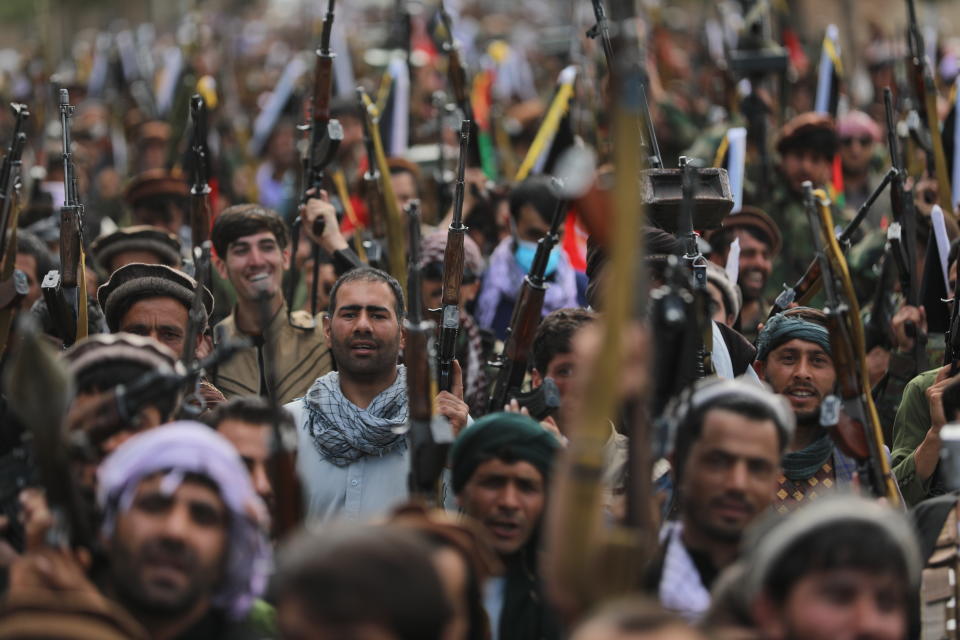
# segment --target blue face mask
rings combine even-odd
[[[537,250],[538,243],[527,241],[517,240],[514,255],[517,262],[525,273],[529,273]],[[559,259],[559,247],[555,246],[549,255],[545,276],[551,276],[556,270]]]

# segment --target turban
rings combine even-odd
[[[463,430],[454,443],[451,452],[452,480],[454,493],[460,493],[478,466],[489,459],[498,458],[528,462],[537,468],[546,479],[559,444],[553,435],[530,417],[514,413],[501,412],[488,415]]]
[[[265,533],[268,518],[263,504],[253,488],[248,472],[231,443],[213,430],[197,422],[180,421],[143,432],[126,441],[104,460],[98,471],[97,503],[103,514],[103,533],[112,538],[118,513],[129,510],[140,482],[155,473],[164,473],[163,490],[168,493],[174,493],[186,474],[197,474],[209,479],[216,487],[230,514],[224,579],[214,598],[214,604],[225,611],[232,619],[241,619],[265,588],[270,562],[269,547]]]
[[[798,315],[780,313],[769,319],[757,338],[757,361],[765,361],[770,352],[790,340],[797,339],[814,343],[822,347],[827,353],[831,352],[829,335],[827,329],[821,325]]]

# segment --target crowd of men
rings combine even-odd
[[[605,640],[633,638],[887,639],[956,637],[960,523],[960,314],[954,309],[960,241],[960,43],[946,31],[924,48],[917,31],[877,26],[858,70],[841,67],[837,33],[799,33],[788,3],[732,2],[695,12],[612,0],[579,3],[559,22],[549,3],[427,2],[388,10],[332,1],[285,24],[258,2],[240,16],[191,13],[180,24],[82,33],[53,76],[41,57],[0,64],[0,97],[20,105],[0,117],[0,371],[0,638],[130,639]],[[617,114],[634,96],[644,86],[643,105],[621,129]],[[617,161],[631,156],[643,170],[625,180]],[[623,243],[624,213],[644,223]],[[607,57],[612,52],[638,64],[627,74]]]

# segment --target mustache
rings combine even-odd
[[[195,552],[184,544],[168,539],[149,540],[143,547],[140,555],[142,561],[148,563],[155,563],[168,565],[184,571],[189,571],[191,567],[197,566],[198,560]]]

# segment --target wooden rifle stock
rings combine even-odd
[[[464,245],[464,238],[467,228],[462,221],[465,183],[465,168],[469,146],[471,123],[468,119],[461,123],[458,170],[452,222],[449,227],[444,253],[441,311],[440,345],[438,353],[438,380],[440,391],[450,391],[453,385],[452,374],[452,363],[456,356],[456,345],[460,324],[460,291],[463,279],[465,262]]]
[[[402,215],[393,189],[390,171],[378,126],[379,112],[376,106],[362,89],[358,90],[368,122],[368,129],[379,175],[383,203],[386,213],[387,244],[389,255],[389,272],[405,289],[407,276],[404,264],[406,250]]]
[[[947,162],[942,137],[937,106],[937,90],[930,62],[927,58],[924,40],[918,22],[914,0],[907,0],[908,18],[907,34],[910,74],[917,105],[929,133],[934,164],[933,171],[928,166],[927,171],[937,178],[939,203],[945,213],[954,214],[951,192],[951,182],[949,178]]]
[[[405,211],[408,218],[409,273],[407,278],[408,296],[408,309],[404,323],[406,338],[404,350],[408,392],[409,422],[407,434],[411,456],[411,462],[408,484],[411,494],[435,506],[441,506],[439,483],[446,461],[448,448],[453,439],[451,430],[445,419],[434,414],[434,398],[438,392],[431,364],[434,358],[433,348],[434,322],[424,319],[420,270],[420,218],[419,201],[410,201]]]
[[[527,369],[532,348],[533,338],[540,321],[546,288],[545,274],[551,252],[559,241],[560,228],[565,218],[568,202],[559,195],[561,183],[554,177],[553,189],[558,198],[549,230],[540,240],[529,272],[524,278],[518,298],[513,310],[506,341],[501,356],[496,363],[499,370],[488,404],[488,412],[502,411],[511,398],[520,392]]]
[[[767,317],[769,319],[789,308],[791,304],[796,303],[800,306],[806,306],[809,302],[821,289],[820,277],[821,271],[819,260],[815,257],[799,280],[791,287],[786,287],[777,297]],[[900,173],[895,167],[891,167],[865,202],[861,205],[856,214],[837,237],[837,241],[844,250],[848,249],[853,236],[859,228],[875,201]]]
[[[832,358],[837,374],[838,395],[826,396],[821,407],[821,424],[828,427],[838,447],[859,462],[858,474],[863,484],[877,497],[885,497],[894,506],[899,505],[899,495],[883,445],[883,436],[879,418],[871,393],[870,382],[866,375],[865,337],[859,307],[847,264],[833,231],[833,219],[826,193],[821,190],[814,191],[807,181],[804,185],[807,212],[824,275],[823,280],[827,303],[826,314],[828,319]]]
[[[10,145],[0,168],[0,356],[5,351],[15,308],[29,291],[29,287],[26,275],[15,267],[16,249],[16,232],[19,209],[17,201],[19,197],[21,160],[26,141],[26,134],[22,131],[24,123],[30,114],[25,104],[11,104],[15,119],[14,130]]]

